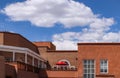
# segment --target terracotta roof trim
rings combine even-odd
[[[54,50],[56,51],[52,50],[48,50],[47,52],[79,52],[76,50]]]
[[[120,45],[120,43],[78,43],[78,45]]]
[[[96,77],[115,77],[115,75],[104,75],[100,74],[102,75],[96,75]]]
[[[48,46],[36,46],[39,48],[45,48],[50,49]]]

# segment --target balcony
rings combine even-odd
[[[64,65],[66,66],[62,65],[62,66],[55,65],[50,69],[53,71],[77,71],[77,68],[74,66],[68,66]]]
[[[32,72],[38,73],[40,68],[33,66],[29,64],[23,63],[25,62],[16,61],[12,62],[14,61],[8,61],[4,64],[8,64],[11,65],[15,67],[16,71],[19,70]]]

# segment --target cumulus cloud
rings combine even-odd
[[[59,50],[77,50],[77,44],[73,41],[65,40],[61,42],[59,41],[54,41],[53,44],[55,44],[58,51]]]
[[[103,36],[103,40],[107,42],[119,42],[120,40],[120,36],[119,38],[120,33],[118,32],[119,33],[110,32],[108,33]]]
[[[61,49],[70,50],[68,49],[73,50],[77,50],[77,43],[80,42],[80,43],[87,42],[116,42],[120,41],[120,36],[119,38],[120,33],[116,33],[110,32],[107,33],[103,32],[104,33],[92,32],[89,31],[85,32],[67,32],[59,34],[55,34],[53,37],[53,42],[57,47],[57,49]]]
[[[120,36],[119,32],[116,33],[107,31],[110,30],[110,26],[111,26],[115,23],[114,18],[111,17],[109,18],[99,16],[99,14],[94,14],[91,8],[82,3],[78,2],[77,2],[74,0],[27,0],[23,2],[19,2],[11,4],[5,7],[1,12],[7,15],[11,20],[16,21],[28,21],[36,26],[43,27],[52,27],[57,23],[64,24],[62,25],[66,28],[70,28],[78,26],[83,27],[87,26],[88,27],[81,30],[83,31],[77,32],[67,32],[56,34],[53,35],[53,42],[57,47],[57,49],[77,49],[76,43],[81,42],[111,42],[120,41],[119,34]]]
[[[91,8],[87,6],[82,3],[74,1],[75,0],[27,0],[23,2],[19,2],[11,4],[5,7],[2,11],[5,14],[10,17],[11,20],[16,21],[28,21],[33,24],[40,27],[53,27],[55,23],[60,23],[64,25],[64,27],[69,28],[77,26],[88,26],[86,25],[93,27],[109,26],[113,24],[114,20],[111,18],[101,18],[97,15],[99,14],[94,14],[91,9]]]

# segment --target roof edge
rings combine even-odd
[[[65,52],[79,52],[76,50],[49,50],[46,52],[62,52],[60,53]]]
[[[78,45],[120,45],[120,43],[114,42],[116,43],[112,42],[103,42],[99,43],[78,43]]]

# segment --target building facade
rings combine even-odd
[[[7,32],[0,32],[0,66],[3,68],[0,68],[0,78],[28,78],[26,77],[33,78],[119,78],[120,76],[120,72],[119,68],[120,68],[119,62],[120,52],[120,43],[78,43],[78,50],[56,50],[56,48],[54,44],[51,43],[53,42],[31,42],[19,34]]]

